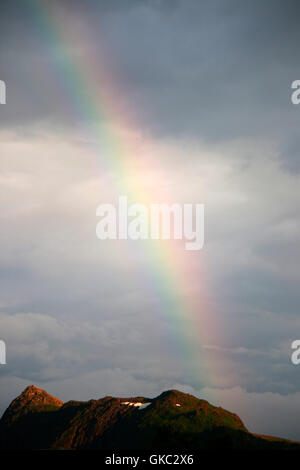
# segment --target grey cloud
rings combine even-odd
[[[13,39],[13,30],[3,32],[4,37],[1,69],[10,89],[10,102],[1,114],[2,125],[17,123],[24,125],[42,120],[51,121],[61,120],[65,125],[86,119],[78,108],[63,68],[68,66],[68,53],[73,62],[83,46],[96,59],[101,56],[102,43],[115,70],[116,80],[120,89],[119,98],[126,101],[140,123],[157,135],[198,135],[210,141],[224,140],[238,136],[268,135],[281,138],[288,129],[298,129],[299,115],[290,103],[290,84],[297,76],[297,47],[298,27],[296,19],[299,6],[296,1],[280,2],[249,2],[242,5],[235,0],[208,2],[183,1],[175,2],[113,2],[113,7],[109,8],[101,1],[96,7],[94,2],[88,2],[83,10],[76,1],[69,22],[88,24],[94,44],[86,43],[84,34],[80,40],[75,34],[66,57],[60,57],[56,49],[57,45],[41,33],[40,18],[24,8],[24,20],[15,34],[23,40]],[[11,23],[21,23],[15,10],[9,18]],[[63,10],[56,5],[58,22],[64,18]],[[76,91],[88,96],[89,89]],[[64,7],[69,8],[72,2],[66,2]]]
[[[300,140],[298,130],[291,134],[289,133],[287,137],[284,138],[282,144],[281,142],[280,150],[282,157],[282,166],[284,170],[288,171],[293,174],[299,174],[300,170]],[[295,120],[299,123],[299,117],[295,116]]]
[[[136,321],[131,323],[127,317],[125,321],[120,318],[92,320],[93,322],[86,320],[63,320],[50,315],[30,312],[13,314],[0,313],[1,335],[7,346],[7,365],[2,368],[2,377],[18,377],[24,380],[41,383],[54,382],[70,379],[91,373],[96,374],[103,374],[106,369],[120,369],[139,380],[151,382],[167,380],[171,381],[179,375],[178,363],[175,368],[175,359],[166,357],[159,333],[155,335],[149,323],[147,327],[148,332],[147,337],[143,331],[145,321],[142,326]],[[118,384],[122,389],[122,382]],[[156,352],[152,351],[155,345]]]

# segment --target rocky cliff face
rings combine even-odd
[[[101,399],[84,402],[72,401],[65,403],[34,386],[29,386],[10,405],[0,421],[0,448],[5,449],[108,449],[112,450],[131,449],[216,449],[220,448],[249,449],[300,448],[299,444],[281,440],[272,440],[249,433],[238,416],[223,409],[213,406],[206,401],[175,390],[166,391],[154,399],[148,399],[143,397],[129,398],[121,398],[105,397]]]

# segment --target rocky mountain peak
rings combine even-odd
[[[8,425],[13,422],[21,416],[31,412],[48,410],[60,408],[64,402],[57,398],[47,393],[46,391],[39,388],[34,385],[30,385],[24,389],[22,393],[14,400],[12,402],[3,415],[2,420],[4,422]]]

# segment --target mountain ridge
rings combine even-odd
[[[176,390],[168,390],[153,398],[137,397],[123,398],[108,396],[87,401],[78,401],[72,400],[65,402],[30,384],[18,397],[12,401],[0,420],[0,449],[71,449],[76,450],[89,449],[110,450],[141,449],[145,450],[156,449],[244,449],[249,450],[266,449],[300,449],[300,443],[274,437],[250,433],[238,415],[219,407],[213,406],[207,401]]]

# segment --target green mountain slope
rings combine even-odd
[[[34,386],[29,386],[8,407],[0,421],[0,449],[107,449],[114,450],[137,449],[149,450],[154,449],[189,449],[193,450],[212,449],[300,449],[300,444],[288,441],[250,434],[238,416],[221,408],[213,406],[206,401],[175,390],[166,391],[154,399],[147,399],[143,397],[127,398],[105,397],[101,399],[84,402],[69,401],[65,403]]]

